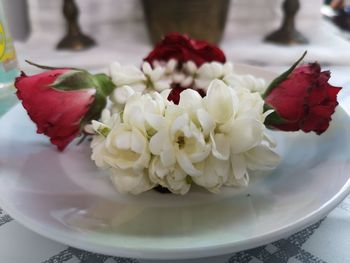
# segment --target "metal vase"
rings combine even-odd
[[[295,21],[296,15],[300,7],[299,0],[285,0],[282,5],[283,15],[282,23],[279,29],[273,32],[266,37],[264,41],[280,44],[286,45],[301,44],[305,44],[309,41],[296,29],[295,25]]]
[[[191,38],[206,40],[212,43],[218,43],[222,36],[225,27],[230,0],[149,0],[142,0],[146,20],[151,40],[154,43],[158,42],[166,33],[173,32],[177,32],[189,35]]]

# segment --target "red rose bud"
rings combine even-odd
[[[112,86],[108,81],[108,77],[102,74],[93,76],[84,71],[65,69],[57,69],[31,76],[26,76],[24,73],[16,79],[15,84],[17,91],[17,95],[32,120],[37,126],[37,133],[47,135],[50,139],[51,143],[57,146],[58,149],[62,151],[73,139],[80,135],[84,124],[88,123],[92,119],[98,119],[100,114],[106,103],[106,97],[112,90]]]
[[[198,66],[199,66],[206,62],[219,61],[217,62],[226,63],[226,58],[222,50],[216,46],[212,45],[205,41],[201,41],[190,39],[188,36],[177,33],[170,33],[164,37],[149,54],[144,60],[148,62],[152,65],[152,61],[168,61],[171,59],[176,59],[180,64],[188,61],[192,61]]]
[[[341,88],[332,86],[328,82],[330,78],[330,71],[321,72],[320,64],[316,63],[296,67],[284,80],[280,80],[277,85],[268,89],[265,95],[265,101],[268,107],[270,106],[276,111],[268,116],[265,122],[268,126],[285,131],[296,131],[301,130],[305,132],[313,131],[319,135],[326,131],[331,120],[331,116],[334,112],[337,105],[337,95]]]

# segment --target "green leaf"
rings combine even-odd
[[[97,87],[98,85],[99,90],[103,95],[108,96],[109,96],[116,86],[115,86],[110,77],[105,74],[101,73],[102,74],[97,74],[93,76],[94,81],[96,85]]]
[[[268,126],[279,125],[284,124],[288,122],[289,121],[285,119],[280,116],[274,108],[270,105],[265,103],[264,106],[264,112],[268,111],[269,110],[274,110],[272,113],[267,116],[264,122],[265,125]]]
[[[273,80],[269,85],[262,97],[265,98],[270,94],[272,90],[276,87],[282,82],[288,78],[288,77],[298,65],[306,55],[307,53],[307,51],[305,51],[301,57],[286,71]]]
[[[93,79],[92,75],[85,71],[70,70],[70,71],[59,76],[51,86],[56,89],[59,90],[65,91],[69,91],[94,88],[96,85]]]
[[[115,88],[115,86],[111,79],[105,74],[101,73],[102,74],[91,75],[92,83],[93,81],[93,86],[96,90],[95,99],[89,110],[81,122],[81,126],[82,128],[87,124],[88,124],[93,120],[98,120],[100,117],[102,111],[106,106],[107,102],[107,98],[110,94]]]

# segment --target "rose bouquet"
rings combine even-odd
[[[34,76],[27,76],[23,73],[16,81],[17,94],[30,117],[38,126],[37,132],[47,135],[61,152],[75,138],[80,135],[92,137],[91,146],[92,151],[91,158],[98,167],[108,170],[112,182],[119,192],[137,194],[154,188],[166,190],[176,194],[186,194],[194,183],[216,194],[222,186],[248,186],[250,172],[275,169],[281,158],[274,150],[276,143],[268,133],[268,129],[277,129],[283,131],[313,131],[319,135],[326,131],[337,104],[337,94],[341,88],[329,85],[330,72],[321,71],[319,63],[299,65],[305,54],[289,69],[267,85],[264,80],[250,75],[238,74],[231,63],[227,62],[224,54],[219,48],[204,41],[199,41],[174,33],[168,35],[149,53],[140,67],[111,64],[109,74],[92,75],[84,70],[71,68],[57,69],[45,67],[48,71]]]

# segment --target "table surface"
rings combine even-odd
[[[350,261],[350,195],[324,219],[289,237],[264,246],[233,254],[210,258],[181,261],[191,263],[256,263],[266,262],[273,263],[296,263],[300,262],[309,263],[346,263]],[[180,261],[160,261],[122,258],[99,255],[64,245],[40,236],[20,225],[0,208],[0,262],[9,263],[16,263],[20,262],[31,263],[43,262],[48,263],[127,263],[176,262]],[[115,55],[116,49],[110,49],[110,53],[104,44],[86,53],[57,52],[52,48],[37,50],[37,45],[40,41],[34,38],[28,42],[19,44],[17,49],[20,64],[24,70],[32,70],[27,66],[25,66],[24,59],[30,59],[39,63],[54,65],[68,65],[78,67],[83,67],[95,70],[112,57],[118,57],[121,62],[130,61],[134,63],[151,48],[144,44],[134,47],[128,47],[128,52],[118,52],[118,56]],[[330,66],[332,73],[331,82],[336,85],[350,88],[350,66],[346,66],[345,59],[337,66]],[[239,48],[234,49],[233,55],[228,51],[229,43],[223,43],[224,50],[228,52],[229,60],[237,53],[240,62],[251,61],[249,57],[242,57],[243,52],[238,52]],[[286,68],[286,64],[270,63],[267,59],[259,65],[264,65],[269,69],[278,72]],[[292,58],[300,51],[293,49]],[[328,50],[322,53],[329,57],[330,51]],[[284,54],[286,50],[278,47],[279,51]],[[99,61],[95,58],[98,54],[102,54]],[[345,52],[346,57],[350,57],[350,52]],[[288,54],[285,60],[291,60]],[[259,50],[263,53],[265,46]],[[271,57],[270,52],[265,56]],[[339,52],[335,52],[339,58]],[[118,47],[122,50],[124,46]],[[343,47],[343,51],[348,49]]]

